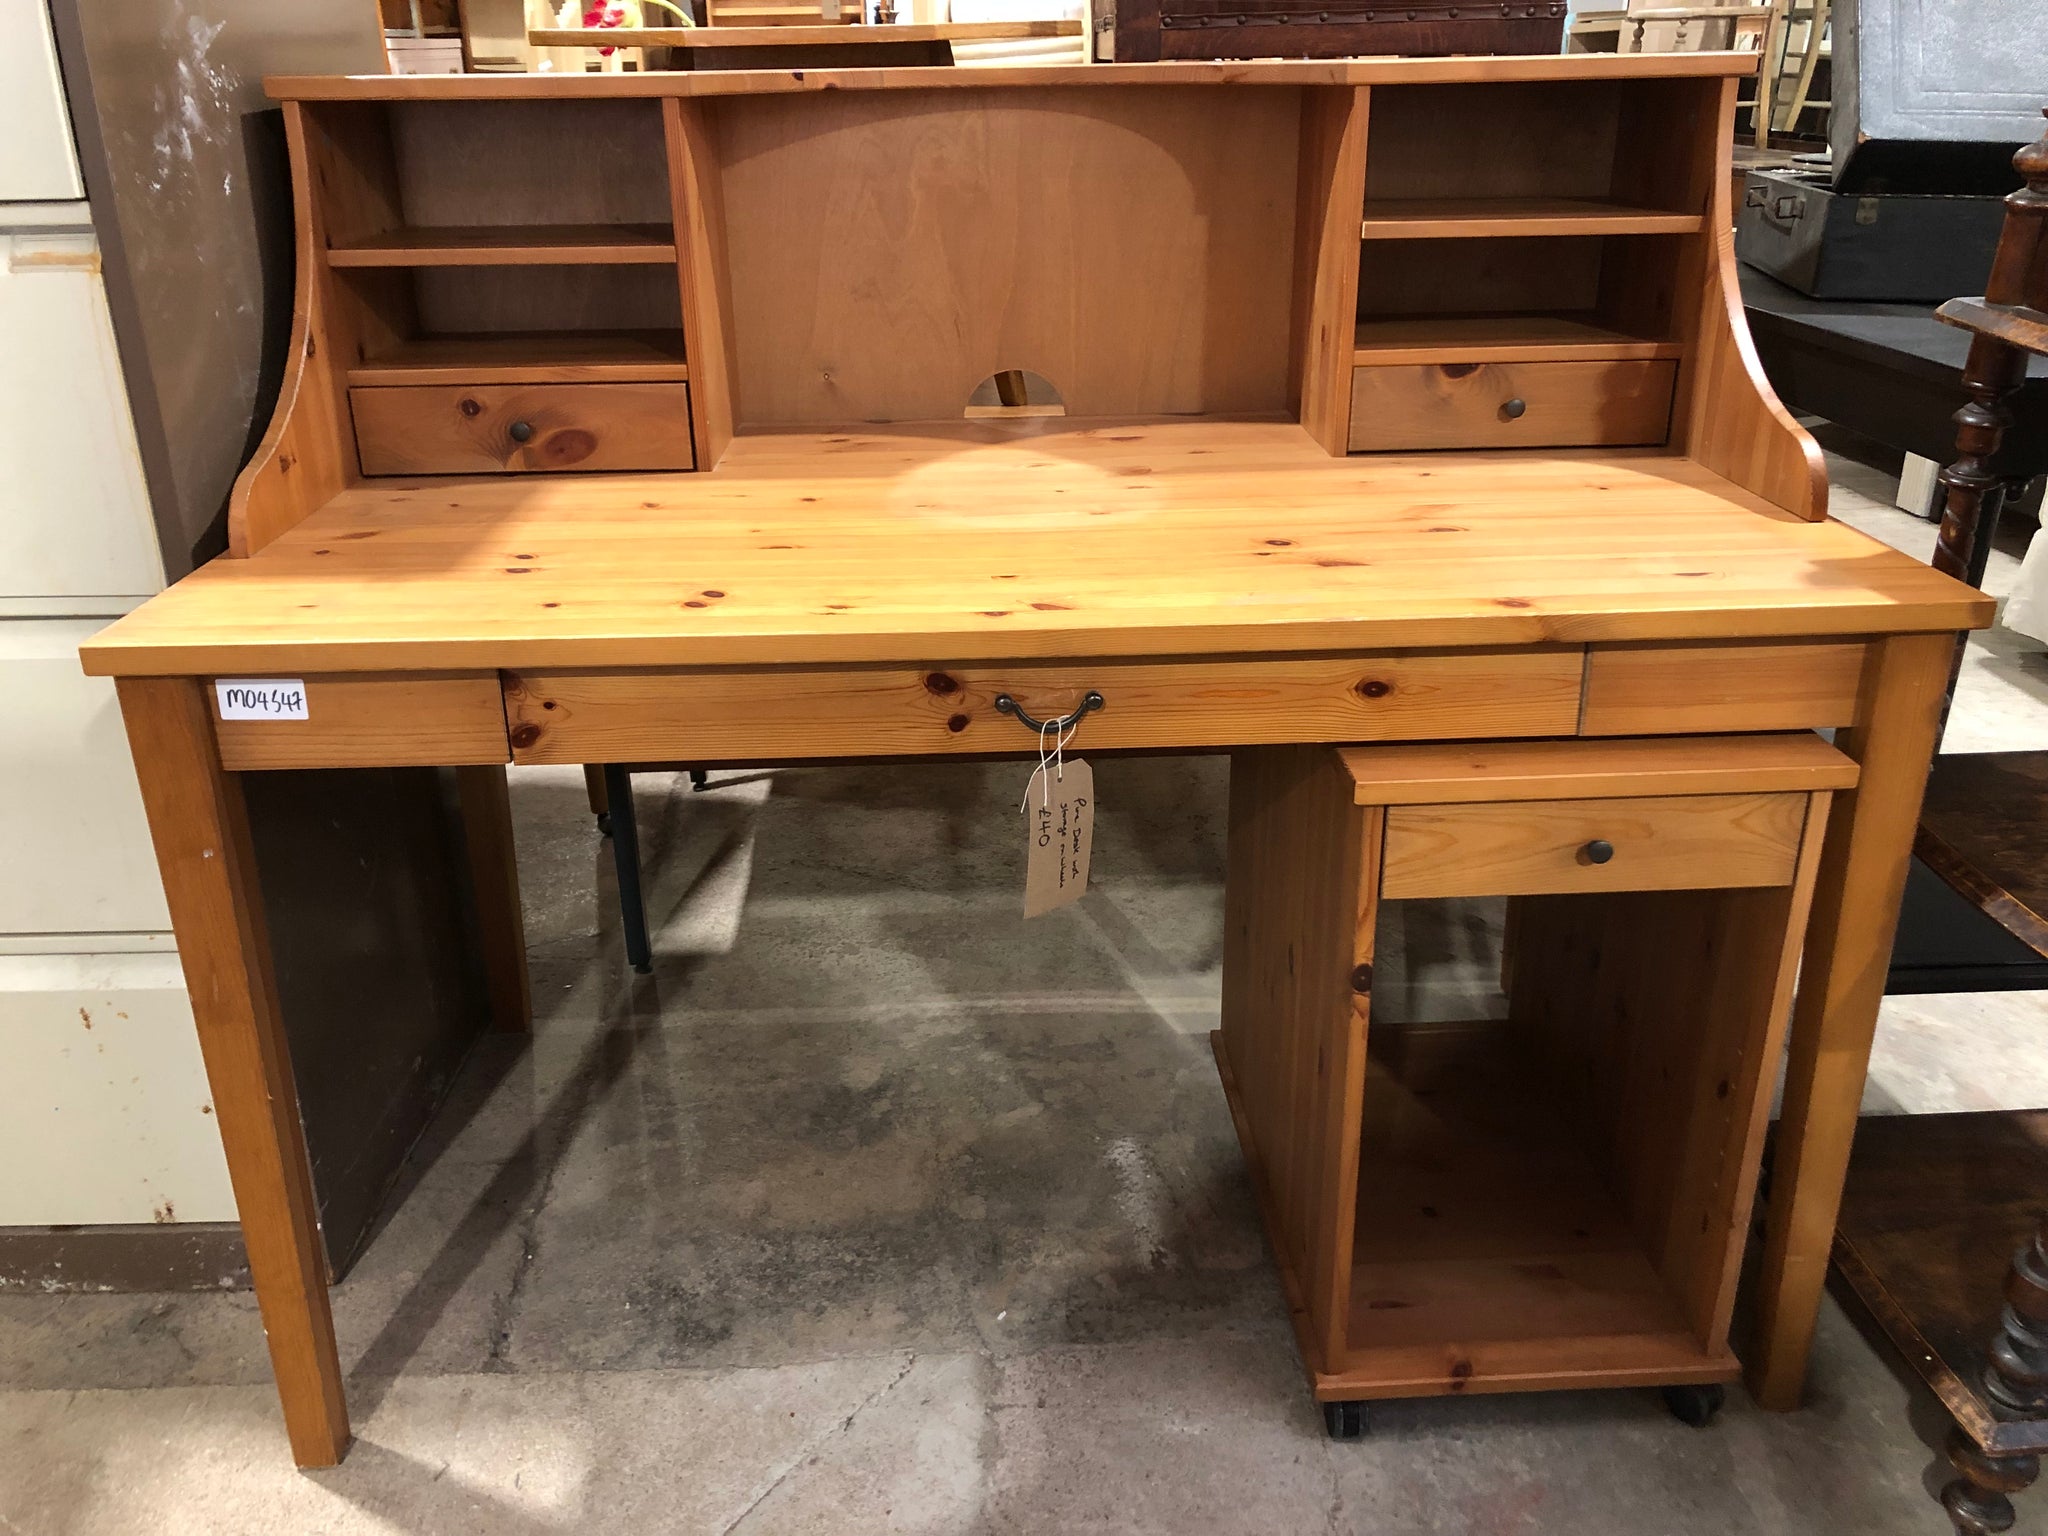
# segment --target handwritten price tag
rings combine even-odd
[[[269,721],[307,721],[309,715],[304,681],[299,679],[217,679],[215,685],[219,718],[224,721],[264,720]]]
[[[1025,918],[1032,918],[1078,899],[1086,891],[1091,858],[1095,795],[1091,765],[1080,758],[1066,759],[1060,773],[1047,764],[1030,786],[1025,809],[1027,832]]]

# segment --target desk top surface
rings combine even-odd
[[[619,73],[487,73],[452,75],[279,75],[264,78],[266,94],[277,100],[456,100],[759,95],[830,91],[997,90],[1007,87],[1204,86],[1335,86],[1744,76],[1756,73],[1759,55],[1742,51],[1672,54],[1584,54],[1232,61],[1173,61],[1109,64],[994,64],[964,69],[951,65],[826,68],[769,68]],[[616,40],[608,37],[578,46],[610,46]]]
[[[1989,622],[1991,600],[1840,523],[1796,520],[1685,459],[1656,451],[1327,456],[1296,423],[1071,423],[1042,419],[739,437],[710,474],[395,479],[347,490],[250,559],[217,559],[95,637],[84,649],[88,672],[111,674],[965,661],[1025,657],[1174,656],[1960,629]]]

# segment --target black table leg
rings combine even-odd
[[[651,949],[646,920],[631,771],[626,765],[608,764],[603,769],[619,895],[623,938],[628,962],[638,974],[651,971]]]

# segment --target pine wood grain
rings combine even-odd
[[[534,224],[398,228],[329,244],[327,263],[336,268],[461,266],[671,264],[678,258],[671,230],[663,226],[624,224]]]
[[[1386,898],[1512,895],[1553,892],[1648,891],[1683,888],[1784,885],[1791,880],[1806,803],[1800,794],[1776,793],[1612,798],[1585,802],[1567,800],[1395,807],[1389,812],[1382,890]],[[1592,863],[1583,850],[1598,839],[1615,850],[1606,863]]]
[[[703,74],[688,71],[582,75],[471,74],[456,76],[357,76],[275,75],[264,78],[264,91],[276,100],[406,99],[411,100],[555,99],[565,94],[604,97],[704,96],[1057,85],[1359,85],[1607,79],[1746,77],[1756,72],[1755,54],[1702,52],[1658,55],[1596,55],[1115,64],[1093,64],[1083,71],[1068,66],[1016,65],[964,71],[946,65],[914,68],[722,71]]]
[[[1355,326],[1352,363],[1359,365],[1408,363],[1461,364],[1497,362],[1641,359],[1677,359],[1684,351],[1678,342],[1630,335],[1602,324],[1595,313],[1582,314],[1441,315],[1363,320]]]
[[[689,376],[681,331],[605,331],[509,332],[411,337],[347,369],[346,381],[350,386],[646,382],[684,382]]]
[[[118,690],[178,944],[288,1434],[299,1466],[337,1465],[351,1438],[331,1315],[318,1216],[240,784],[222,765],[215,748],[209,706],[201,685],[190,679],[123,679]]]
[[[1353,369],[1350,445],[1354,451],[1647,444],[1662,442],[1667,434],[1676,363],[1657,360],[1377,365]]]
[[[683,383],[477,384],[352,388],[350,398],[363,472],[376,476],[494,472],[544,472],[688,469],[693,465],[689,387]]]
[[[1640,207],[1602,198],[1530,197],[1423,197],[1419,198],[1378,198],[1366,203],[1360,233],[1362,240],[1535,237],[1695,233],[1702,227],[1701,215],[1651,207]]]
[[[505,763],[510,760],[502,693],[497,674],[365,674],[304,677],[308,720],[220,720],[209,683],[208,699],[223,766],[233,771],[384,766],[440,766]]]
[[[1330,457],[1294,423],[1085,424],[1069,420],[738,437],[714,474],[391,482],[344,493],[250,561],[215,562],[99,633],[82,652],[98,673],[663,666],[1006,660],[1028,657],[1185,656],[1953,630],[1989,621],[1991,600],[1846,526],[1760,515],[1760,502],[1684,460],[1650,453]]]
[[[1675,737],[1592,741],[1535,741],[1461,745],[1450,743],[1342,749],[1341,753],[1359,804],[1439,804],[1627,796],[1765,792],[1845,788],[1855,784],[1856,765],[1815,734],[1803,733],[1715,738]]]
[[[1296,215],[1291,401],[1306,431],[1332,455],[1347,450],[1350,386],[1346,338],[1353,332],[1358,292],[1359,266],[1354,230],[1363,198],[1369,95],[1368,91],[1335,89],[1310,92],[1303,97]]]
[[[732,437],[736,393],[732,283],[722,184],[712,130],[701,107],[689,101],[672,100],[662,103],[665,148],[671,209],[679,256],[680,298],[686,344],[698,370],[691,418],[696,464],[706,470],[718,466]]]
[[[507,772],[500,766],[459,767],[456,778],[471,886],[475,898],[479,943],[494,1027],[503,1032],[526,1033],[532,1029],[532,1000]]]
[[[1836,745],[1861,766],[1858,786],[1838,797],[1823,853],[1791,1029],[1763,1258],[1755,1284],[1757,1346],[1746,1354],[1747,1382],[1760,1407],[1787,1412],[1798,1405],[1904,885],[1915,823],[1936,738],[1955,640],[1949,636],[1923,635],[1885,639],[1866,669],[1856,725],[1837,735]]]
[[[1659,732],[1759,731],[1840,726],[1854,721],[1868,648],[1865,644],[1815,641],[1772,645],[1732,644],[1672,647],[1595,646],[1589,649],[1583,735],[1629,735]]]
[[[978,386],[998,371],[1024,369],[1050,380],[1072,416],[1280,413],[1286,409],[1300,99],[1286,91],[1248,90],[1204,96],[1177,88],[1152,91],[1002,91],[902,96],[842,93],[823,100],[764,99],[719,108],[717,145],[730,250],[737,421],[742,427],[958,419]]]
[[[1351,804],[1347,777],[1333,754],[1319,747],[1272,747],[1233,754],[1224,950],[1224,992],[1218,1046],[1262,1184],[1262,1202],[1282,1260],[1300,1280],[1311,1369],[1334,1369],[1343,1358],[1347,1330],[1358,1168],[1358,1136],[1376,912],[1373,871],[1383,815]]]
[[[1459,735],[1526,736],[1568,732],[1577,714],[1582,655],[1569,647],[1441,654],[1075,663],[782,670],[770,680],[753,671],[557,673],[545,670],[507,674],[505,703],[517,762],[527,763],[748,760],[905,754],[932,755],[1036,750],[1036,735],[993,707],[1005,692],[1039,720],[1068,714],[1093,689],[1106,703],[1079,724],[1068,750],[1300,741],[1401,740]]]

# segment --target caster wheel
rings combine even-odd
[[[1357,1441],[1365,1436],[1367,1428],[1364,1401],[1333,1401],[1322,1404],[1328,1436],[1334,1441]]]
[[[608,812],[599,812],[596,817],[596,825],[601,836],[608,837],[612,834],[611,818]]]
[[[1673,1416],[1682,1422],[1696,1428],[1707,1428],[1721,1411],[1726,1399],[1725,1387],[1720,1384],[1667,1386],[1662,1389],[1664,1403]]]

